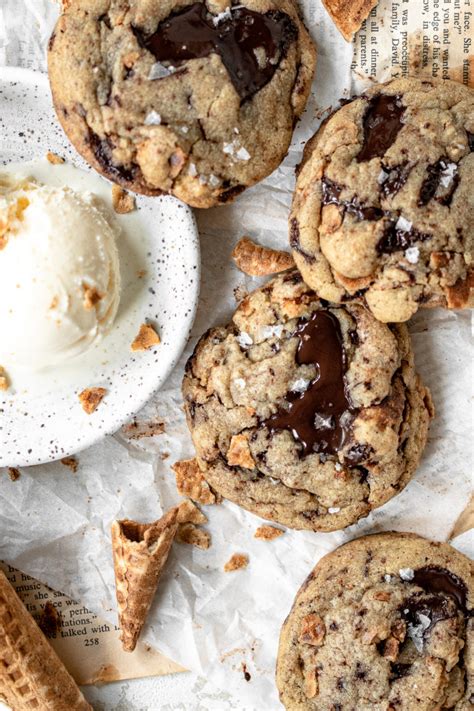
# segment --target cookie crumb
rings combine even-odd
[[[255,469],[255,463],[251,454],[247,435],[240,434],[232,436],[227,456],[227,463],[231,466],[239,466],[248,469]]]
[[[1,365],[0,368],[0,391],[7,391],[9,388],[9,380],[5,370]]]
[[[50,164],[56,165],[63,164],[65,163],[65,159],[58,155],[50,151],[48,151],[46,155],[46,158]]]
[[[203,524],[208,522],[207,518],[201,511],[190,499],[186,499],[179,505],[177,519],[179,523],[184,523]]]
[[[190,498],[202,504],[207,505],[219,503],[220,499],[211,489],[209,485],[205,480],[203,475],[195,458],[187,460],[181,460],[172,465],[172,468],[175,473],[178,492],[182,495]]]
[[[143,279],[146,275],[147,274],[147,270],[145,269],[141,269],[137,271],[137,276],[139,279]]]
[[[228,562],[224,566],[224,572],[232,572],[237,570],[246,568],[248,566],[249,560],[248,556],[245,554],[234,553],[231,557]]]
[[[86,310],[92,310],[99,302],[103,298],[103,294],[102,294],[94,287],[83,284],[84,298],[83,305]],[[57,302],[56,304],[53,308],[57,307]],[[54,298],[52,303],[53,305]]]
[[[142,324],[138,333],[131,345],[131,350],[135,352],[147,350],[155,346],[160,344],[160,337],[154,328],[149,324]]]
[[[136,208],[135,198],[129,193],[118,185],[112,185],[112,202],[114,210],[118,214],[126,214],[131,212],[135,210]]]
[[[143,438],[152,437],[156,435],[159,435],[165,432],[165,423],[161,421],[138,422],[137,420],[134,420],[130,423],[122,427],[122,432],[129,440],[137,440]]]
[[[273,540],[281,536],[285,532],[281,529],[273,526],[267,525],[261,525],[256,531],[253,538],[269,541]]]
[[[209,533],[201,529],[192,523],[184,523],[179,525],[176,537],[177,542],[180,543],[192,545],[201,549],[208,549],[211,544],[211,538]]]
[[[236,265],[241,271],[250,276],[265,276],[278,273],[294,267],[294,260],[291,254],[285,251],[276,250],[258,245],[245,235],[237,244],[232,253],[232,257]]]
[[[62,464],[70,469],[74,473],[76,473],[78,469],[78,460],[74,457],[65,457],[60,460]]]
[[[9,467],[8,470],[9,477],[11,481],[15,481],[19,479],[21,474],[19,468]]]
[[[52,637],[56,637],[62,626],[62,622],[61,615],[52,602],[48,600],[43,608],[37,621],[40,628],[45,635],[50,638]]]
[[[99,387],[85,388],[79,395],[79,399],[82,405],[84,411],[88,414],[92,414],[97,408],[101,402],[107,392],[106,388]]]

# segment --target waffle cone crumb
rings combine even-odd
[[[249,560],[248,556],[245,554],[234,553],[231,557],[228,562],[224,566],[224,572],[233,572],[240,569],[246,568],[248,564]]]
[[[54,153],[49,151],[48,153],[47,151],[46,157],[49,163],[55,165],[63,164],[65,163],[65,159],[58,155]]]
[[[192,545],[201,549],[208,549],[211,544],[211,538],[209,533],[201,529],[193,523],[184,523],[179,525],[175,540],[179,543]]]
[[[172,465],[176,478],[177,489],[180,494],[200,503],[206,505],[214,504],[220,501],[204,479],[196,459],[195,458],[187,460],[181,460]]]
[[[232,254],[232,257],[236,265],[241,271],[250,276],[266,276],[284,271],[294,266],[294,260],[291,254],[287,252],[264,247],[257,244],[247,237],[243,237],[237,244]]]
[[[78,468],[78,462],[76,458],[74,457],[65,457],[60,460],[63,465],[68,467],[69,468],[70,468],[73,473],[76,473]]]
[[[253,538],[269,541],[273,540],[281,536],[285,532],[281,529],[273,526],[267,525],[261,525],[256,531]]]
[[[135,198],[121,187],[117,185],[112,185],[112,202],[114,210],[117,214],[126,214],[131,212],[135,210],[136,208]]]
[[[101,387],[93,387],[84,389],[79,395],[79,399],[82,405],[84,411],[88,414],[92,414],[97,408],[106,394],[107,390]]]
[[[149,324],[142,324],[138,333],[131,345],[131,350],[135,352],[147,350],[155,346],[160,344],[160,337],[154,328]]]

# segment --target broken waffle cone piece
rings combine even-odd
[[[92,707],[87,703],[78,687],[13,589],[2,571],[0,571],[0,697],[15,711],[92,711]]]
[[[112,539],[119,622],[123,649],[130,652],[134,650],[157,588],[159,579],[165,564],[178,527],[178,506],[168,512],[160,519],[150,524],[142,524],[129,520],[115,521],[112,526]]]
[[[346,0],[323,0],[323,4],[334,23],[345,39],[350,42],[354,33],[359,30],[363,22],[368,16],[370,12],[377,4],[379,0],[352,0],[349,2]]]
[[[265,276],[278,273],[286,270],[294,266],[294,260],[292,256],[289,252],[271,249],[257,244],[247,237],[243,237],[239,241],[233,251],[232,257],[236,265],[241,271],[250,276]]]

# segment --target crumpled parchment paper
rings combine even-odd
[[[382,530],[410,531],[445,541],[469,499],[472,473],[471,399],[472,351],[469,314],[437,310],[419,313],[410,324],[419,372],[431,389],[437,411],[422,464],[413,481],[399,496],[347,531],[324,534],[289,531],[271,543],[252,538],[261,520],[229,503],[206,508],[213,547],[206,551],[183,545],[174,545],[142,638],[184,666],[198,672],[239,699],[240,710],[280,708],[273,679],[279,631],[298,588],[321,556],[355,536]],[[267,180],[246,192],[235,204],[198,213],[203,265],[200,305],[190,345],[170,379],[137,417],[139,422],[164,421],[166,431],[153,437],[133,441],[122,431],[78,455],[79,469],[75,475],[60,462],[22,470],[20,479],[11,482],[5,472],[0,473],[0,558],[74,598],[107,619],[116,620],[110,529],[113,519],[128,517],[144,521],[154,520],[178,499],[170,464],[193,453],[182,410],[180,384],[184,364],[200,334],[212,325],[227,321],[235,306],[234,289],[241,295],[261,282],[243,275],[231,264],[230,255],[237,240],[245,233],[268,246],[287,247],[287,218],[294,181],[294,172],[304,143],[339,99],[351,95],[353,88],[351,73],[352,47],[342,40],[319,2],[308,0],[302,4],[306,19],[319,50],[317,74],[311,99],[286,160]],[[2,0],[0,7],[0,64],[20,65],[45,71],[45,46],[58,11],[52,0]],[[247,570],[224,574],[223,566],[233,552],[247,553],[250,560]],[[464,553],[472,549],[472,530],[453,541]],[[245,680],[243,664],[251,679]]]

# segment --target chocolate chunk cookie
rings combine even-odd
[[[472,188],[474,177],[474,91],[460,84],[451,81],[410,79],[395,80],[372,88],[364,95],[342,107],[327,120],[306,146],[297,181],[290,220],[290,240],[296,262],[306,281],[321,297],[339,303],[354,295],[363,296],[375,317],[384,322],[407,321],[420,307],[441,306],[451,308],[474,307],[474,204]]]
[[[473,566],[469,559],[447,544],[433,542],[409,533],[386,533],[360,538],[342,546],[321,560],[298,592],[292,609],[282,629],[277,666],[277,683],[284,706],[290,711],[443,711],[449,709],[468,711],[474,702],[474,628],[472,614],[474,601]]]
[[[297,529],[336,530],[353,523],[398,493],[409,481],[416,468],[425,445],[431,410],[430,396],[415,373],[409,335],[404,325],[388,326],[377,321],[366,307],[356,301],[337,306],[320,300],[305,284],[296,269],[278,276],[244,299],[227,327],[213,328],[202,337],[187,365],[183,386],[186,413],[202,473],[210,485],[226,498],[259,515]]]
[[[78,151],[96,170],[128,189],[153,196],[170,192],[194,207],[208,207],[228,201],[272,172],[281,163],[289,146],[295,121],[304,110],[315,66],[315,49],[292,0],[246,0],[242,3],[214,0],[205,2],[162,0],[69,0],[49,42],[49,74],[54,103],[61,124]]]

